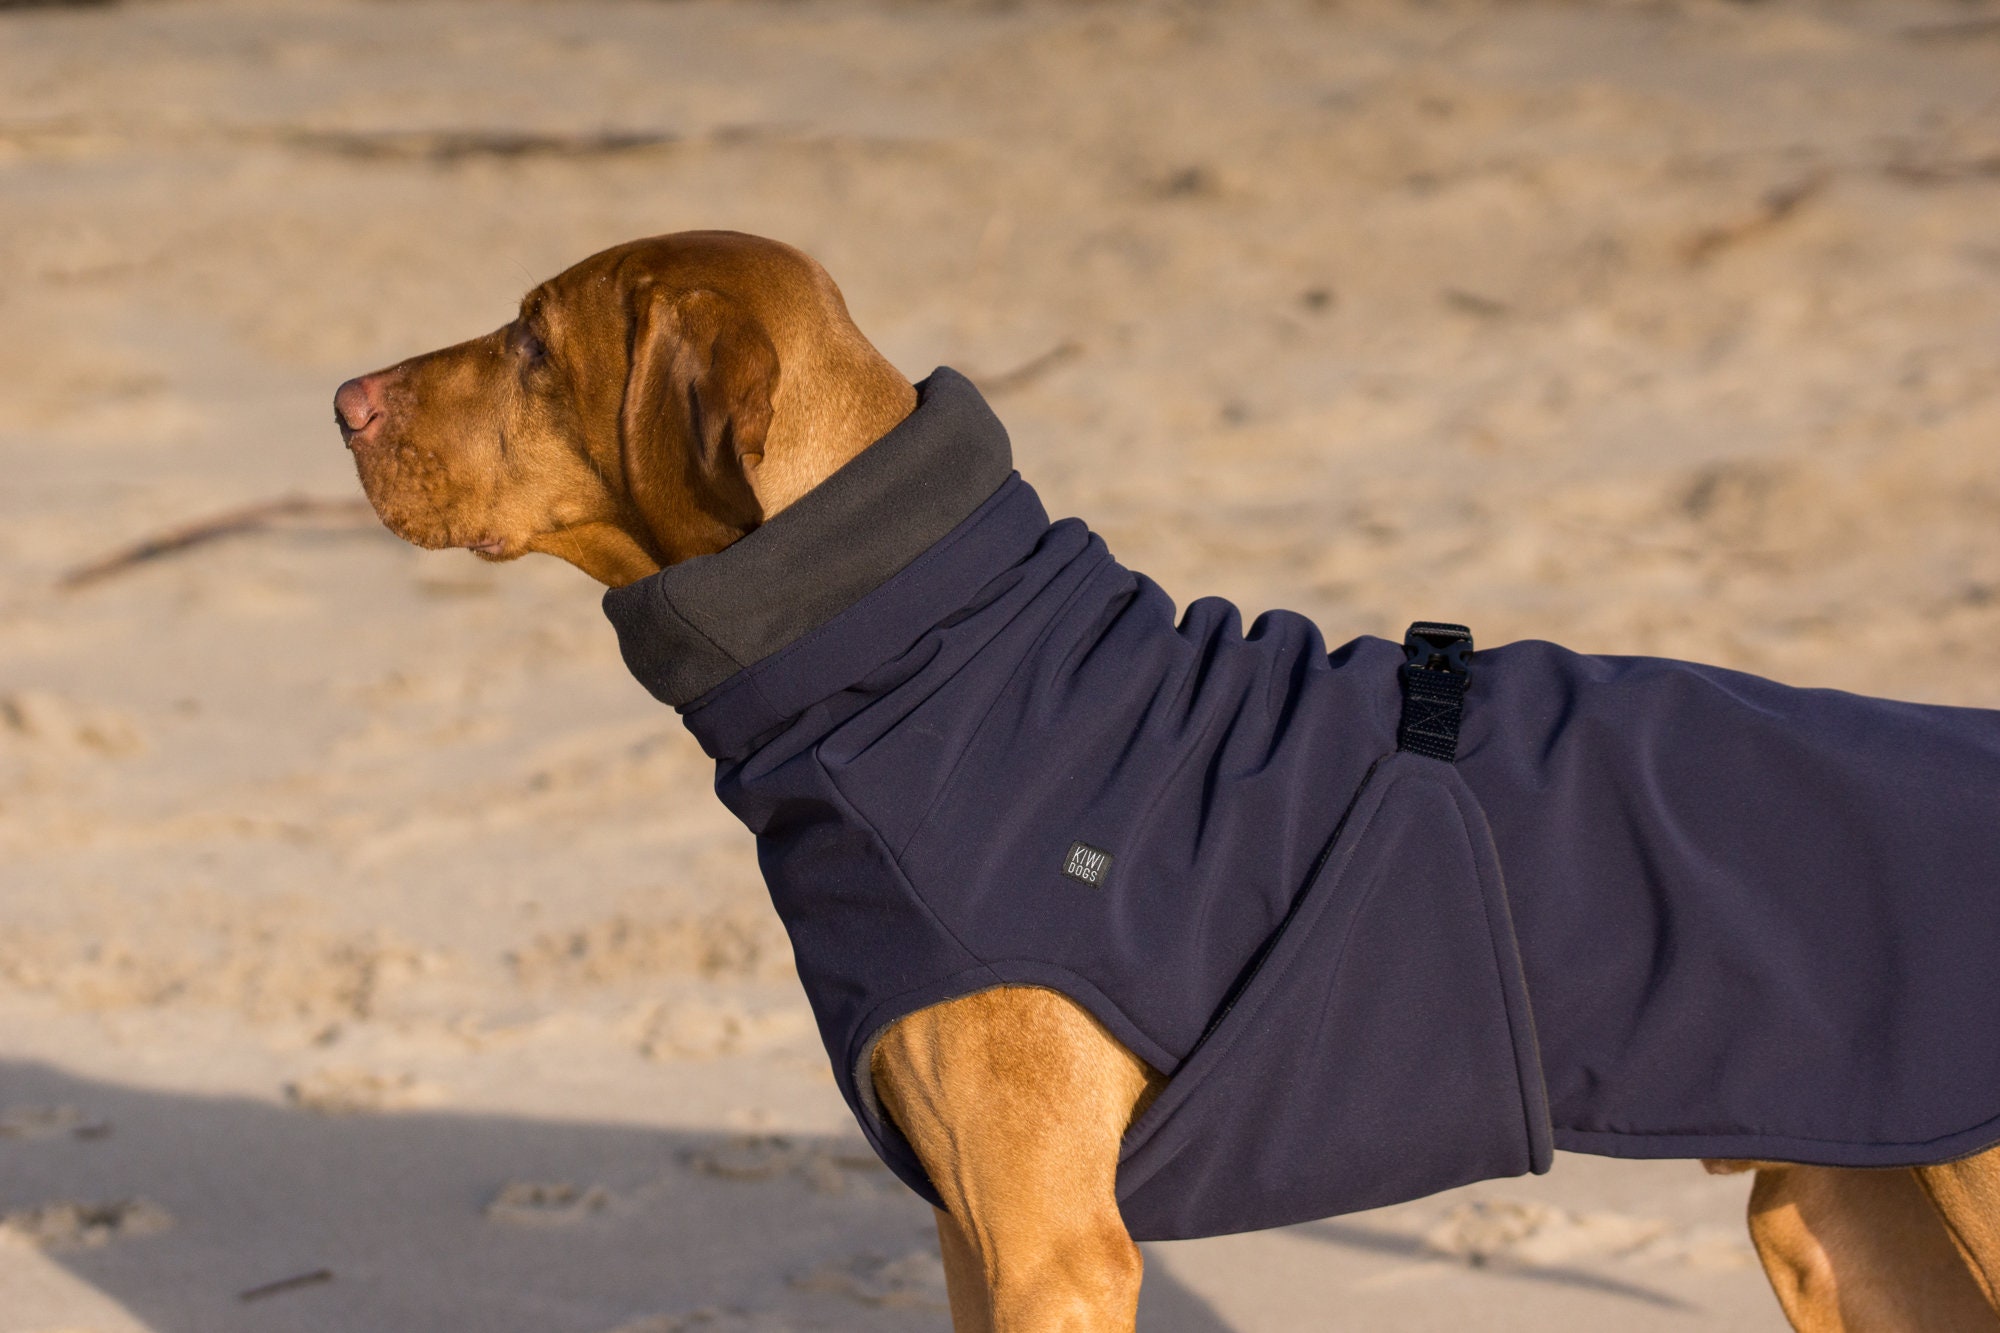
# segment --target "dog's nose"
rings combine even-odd
[[[373,377],[364,376],[346,381],[337,390],[334,399],[335,414],[345,443],[352,447],[357,437],[363,435],[384,413],[376,392],[377,385]]]

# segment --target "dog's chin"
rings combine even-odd
[[[427,550],[466,549],[486,559],[495,560],[507,559],[521,552],[504,539],[487,536],[475,528],[468,534],[465,526],[433,514],[411,512],[372,493],[368,497],[379,519],[391,533],[412,545]]]
[[[391,533],[409,544],[426,550],[448,549],[462,544],[453,540],[443,524],[408,514],[370,494],[370,499],[378,518]]]
[[[518,557],[525,549],[521,543],[493,535],[487,525],[433,512],[428,509],[399,502],[396,488],[384,483],[386,479],[365,469],[361,473],[363,489],[382,524],[397,537],[417,547],[428,550],[466,549],[486,560],[505,560]]]

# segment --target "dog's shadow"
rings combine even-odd
[[[858,1138],[774,1138],[431,1111],[328,1115],[257,1101],[169,1094],[77,1077],[41,1063],[0,1062],[0,1208],[13,1265],[61,1265],[154,1332],[466,1333],[763,1333],[791,1329],[937,1329],[947,1325],[929,1211],[868,1157]],[[1226,1333],[1228,1325],[1157,1265],[1147,1280],[1141,1326],[1164,1333]]]

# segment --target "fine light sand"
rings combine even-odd
[[[247,503],[358,494],[328,406],[340,378],[502,323],[527,285],[607,243],[688,226],[733,226],[797,242],[835,272],[861,325],[913,377],[948,362],[984,381],[1052,511],[1082,514],[1171,592],[1309,612],[1334,642],[1434,617],[1591,650],[1685,655],[1815,685],[2000,706],[2000,6],[1989,3],[1400,3],[1111,5],[326,3],[308,0],[0,11],[0,1333],[479,1330],[483,1333],[936,1329],[945,1322],[927,1212],[871,1162],[836,1098],[744,835],[712,799],[697,747],[622,671],[592,584],[564,566],[410,550],[336,503],[64,590],[63,574],[144,536]],[[1739,1226],[1746,1185],[1694,1167],[1563,1158],[1554,1173],[1265,1235],[1151,1247],[1143,1326],[1158,1331],[1779,1328]]]

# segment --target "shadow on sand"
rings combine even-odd
[[[604,1333],[634,1325],[634,1333],[773,1333],[777,1330],[934,1330],[946,1327],[928,1210],[874,1163],[857,1138],[748,1139],[720,1134],[439,1112],[329,1116],[246,1100],[167,1094],[78,1078],[41,1063],[0,1062],[0,1106],[11,1132],[0,1136],[0,1213],[47,1234],[46,1253],[159,1333]],[[1153,1264],[1140,1317],[1148,1333],[1228,1333],[1210,1307]],[[323,1270],[331,1275],[244,1299],[243,1293]]]

